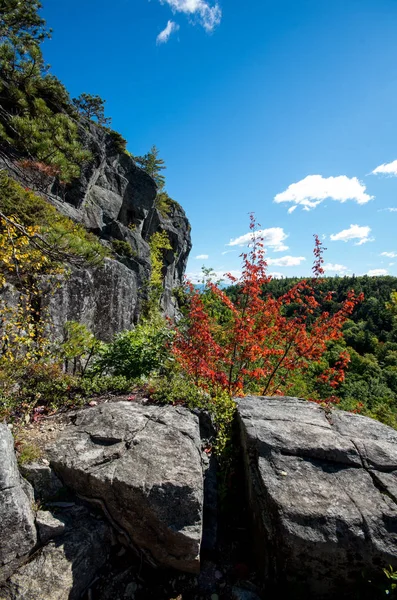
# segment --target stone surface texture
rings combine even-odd
[[[61,280],[61,285],[49,301],[50,313],[53,323],[53,335],[59,337],[64,323],[69,320],[77,320],[85,324],[101,339],[107,341],[117,332],[132,327],[138,320],[147,291],[146,284],[150,277],[151,270],[149,240],[153,233],[163,230],[167,233],[172,249],[165,252],[163,265],[164,287],[162,306],[164,313],[172,318],[177,310],[172,291],[182,283],[191,246],[190,226],[184,211],[177,203],[171,205],[168,215],[164,216],[155,208],[156,188],[154,180],[136,165],[132,157],[125,152],[120,152],[109,132],[91,123],[88,128],[81,128],[81,134],[84,145],[93,154],[93,161],[83,167],[80,178],[71,184],[61,193],[56,184],[49,185],[45,196],[58,210],[75,221],[80,223],[97,236],[111,249],[113,240],[128,242],[132,251],[132,257],[116,255],[114,259],[107,259],[103,268],[93,268],[74,270],[69,278]],[[26,186],[32,186],[27,173],[17,167],[18,157],[0,155],[0,168],[6,168],[12,176]],[[7,303],[18,301],[15,292],[9,286],[3,294],[3,300]]]
[[[294,398],[269,398],[248,397],[238,400],[238,412],[248,486],[249,500],[253,517],[253,541],[263,577],[268,581],[268,586],[279,593],[293,593],[293,598],[324,599],[349,597],[365,576],[382,576],[382,567],[389,565],[397,568],[397,431],[369,418],[341,411],[327,411],[317,404]]]
[[[157,564],[189,572],[197,572],[199,568],[199,556],[202,531],[203,481],[200,435],[198,417],[184,408],[145,406],[129,402],[117,402],[105,404],[77,413],[71,424],[65,428],[56,443],[49,449],[48,454],[52,466],[65,485],[82,497],[101,507],[117,530],[127,538],[131,545],[143,550]]]
[[[0,548],[0,581],[4,580],[21,558],[29,553],[36,544],[37,538],[31,499],[27,489],[28,483],[23,482],[19,472],[14,450],[14,442],[12,434],[5,424],[0,423]]]
[[[66,525],[64,533],[34,553],[28,562],[19,568],[0,589],[0,600],[79,600],[94,579],[98,571],[106,562],[111,541],[111,535],[109,527],[104,521],[90,516],[87,510],[82,507],[76,507],[67,515],[62,517]]]
[[[56,498],[63,487],[62,482],[56,476],[52,469],[47,465],[34,462],[36,463],[28,463],[20,466],[20,470],[25,479],[33,486],[35,499],[41,502],[45,502]]]
[[[44,545],[50,540],[63,534],[65,529],[65,523],[52,514],[49,510],[39,510],[36,515],[36,525],[38,533],[40,544]]]

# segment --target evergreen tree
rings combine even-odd
[[[160,172],[166,168],[164,160],[158,157],[159,151],[155,145],[153,145],[150,151],[143,156],[138,156],[134,157],[136,163],[146,172],[153,178],[160,192],[163,191],[165,184],[165,176]]]
[[[20,52],[25,52],[33,46],[37,47],[44,39],[50,37],[51,31],[46,28],[44,19],[37,12],[43,7],[38,0],[0,0],[0,43],[9,43]]]
[[[74,112],[67,91],[57,78],[49,74],[43,60],[40,44],[51,33],[46,29],[45,22],[37,12],[42,7],[38,0],[0,0],[0,142],[17,150],[29,160],[32,169],[36,163],[43,173],[43,166],[51,166],[53,175],[58,176],[60,181],[68,182],[79,175],[82,162],[90,159],[91,154],[84,149],[79,140],[78,126],[72,117]]]
[[[100,125],[107,125],[111,123],[111,118],[105,117],[104,111],[104,107],[105,101],[98,95],[91,95],[86,93],[82,93],[78,98],[74,98],[72,101],[74,105],[79,111],[83,116],[91,120],[95,119]]]

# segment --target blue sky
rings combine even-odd
[[[43,0],[43,14],[54,31],[52,40],[45,43],[44,55],[73,97],[83,92],[99,94],[106,99],[107,114],[113,118],[112,126],[123,134],[132,153],[141,155],[156,143],[167,165],[167,191],[183,205],[191,222],[193,245],[188,271],[194,278],[204,263],[219,272],[238,271],[251,210],[265,231],[270,272],[285,276],[310,274],[314,232],[324,239],[329,274],[397,274],[397,2],[390,0],[215,0]]]

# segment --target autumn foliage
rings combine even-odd
[[[196,290],[191,283],[187,283],[189,294],[189,307],[186,321],[179,326],[174,346],[174,354],[182,369],[191,376],[198,385],[216,394],[221,390],[233,395],[256,393],[263,395],[287,394],[296,375],[304,375],[313,364],[322,365],[321,360],[331,342],[342,338],[342,327],[357,305],[363,298],[350,292],[338,311],[331,315],[322,308],[331,298],[331,293],[322,293],[321,284],[323,273],[323,249],[321,241],[315,236],[313,276],[294,285],[287,293],[276,299],[265,290],[272,278],[268,275],[263,240],[256,227],[255,217],[251,215],[250,227],[252,236],[249,252],[242,254],[242,274],[238,280],[230,274],[225,274],[231,284],[236,286],[237,294],[234,299],[216,284],[207,281],[204,292]],[[332,366],[328,365],[316,375],[319,382],[333,389],[343,382],[345,370],[349,362],[349,353],[343,350]]]

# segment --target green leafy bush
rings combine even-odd
[[[112,243],[113,248],[118,255],[123,256],[128,258],[132,258],[134,256],[134,252],[131,246],[128,242],[120,240],[113,240]]]
[[[72,363],[73,374],[80,372],[83,376],[86,371],[91,360],[99,350],[101,344],[84,324],[74,321],[70,321],[64,324],[64,340],[58,350],[59,355],[64,359],[65,371],[68,371],[69,363]]]
[[[107,372],[129,378],[135,378],[149,375],[154,372],[161,372],[170,360],[169,344],[172,340],[173,334],[167,326],[163,323],[145,321],[138,325],[132,331],[125,331],[117,335],[113,341],[102,349],[100,355],[96,361],[95,370],[102,372]]]

